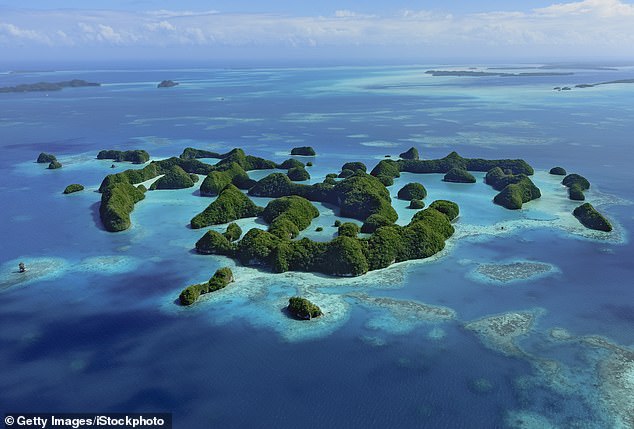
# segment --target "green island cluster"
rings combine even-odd
[[[84,190],[84,186],[80,184],[70,184],[64,189],[63,194],[69,194],[77,192]]]
[[[129,150],[125,151],[115,150],[101,150],[97,155],[97,159],[110,159],[119,162],[127,161],[136,164],[142,164],[148,162],[150,159],[150,155],[144,150]]]
[[[509,171],[505,172],[501,167],[495,167],[488,171],[485,177],[486,183],[490,185],[496,190],[500,191],[494,198],[494,203],[502,206],[508,209],[521,209],[523,204],[527,202],[541,197],[541,192],[534,184],[526,174],[514,174]]]
[[[400,172],[418,173],[416,174],[438,173],[447,174],[451,169],[456,168],[469,171],[487,172],[495,167],[499,167],[503,170],[509,170],[512,174],[516,174],[532,175],[534,172],[532,167],[522,159],[510,159],[490,160],[475,158],[463,158],[454,151],[443,158],[431,160],[409,159],[401,159],[397,161],[388,159],[381,160],[374,168],[371,173],[387,186],[393,185],[393,178],[400,177]]]
[[[321,309],[306,298],[296,296],[289,299],[289,303],[287,307],[287,311],[291,314],[297,318],[307,320],[323,315]]]
[[[233,274],[230,268],[225,267],[217,270],[212,277],[208,281],[204,283],[191,285],[185,288],[179,295],[179,301],[181,305],[189,306],[196,302],[201,295],[219,290],[225,287],[234,280]]]

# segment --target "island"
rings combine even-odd
[[[412,199],[409,204],[408,208],[413,209],[422,209],[425,207],[425,203],[422,200],[418,199]]]
[[[567,174],[566,170],[562,167],[557,166],[550,169],[549,174],[554,175],[559,175],[564,176]]]
[[[58,161],[55,155],[43,152],[41,153],[40,153],[36,161],[38,163],[50,163],[54,161]]]
[[[101,150],[97,155],[97,159],[110,159],[119,162],[127,161],[136,164],[142,164],[148,162],[150,159],[149,153],[144,150],[129,150],[125,151],[113,150]]]
[[[291,155],[306,156],[315,156],[316,154],[315,149],[309,146],[304,146],[302,147],[298,147],[292,148],[291,153]]]
[[[288,170],[287,175],[291,181],[305,181],[310,179],[310,175],[307,170],[303,167],[293,167]]]
[[[74,79],[74,80],[58,82],[41,82],[30,84],[22,84],[10,87],[0,87],[0,93],[13,93],[36,92],[42,92],[59,91],[65,88],[92,87],[100,86],[100,83],[96,83],[88,82],[84,80]]]
[[[498,72],[490,72],[470,70],[429,70],[424,73],[434,76],[466,77],[533,77],[556,76],[561,76],[572,75],[575,73],[569,72],[522,72],[518,73]]]
[[[233,274],[230,268],[225,267],[217,270],[211,278],[207,282],[188,286],[179,294],[179,301],[181,305],[188,306],[196,302],[198,298],[202,295],[222,289],[235,280],[234,279]]]
[[[589,203],[585,203],[574,209],[573,214],[585,227],[595,230],[610,232],[613,228],[609,221],[602,215]]]
[[[476,181],[475,177],[465,169],[454,167],[445,174],[443,181],[447,182],[460,183],[475,183]]]
[[[411,148],[404,152],[399,154],[400,159],[418,160],[419,159],[419,155],[418,151],[415,147],[411,147]]]
[[[561,183],[568,188],[569,199],[579,201],[585,200],[584,191],[590,189],[590,184],[588,180],[584,177],[580,175],[573,173],[565,176]]]
[[[150,186],[150,190],[165,189],[181,189],[193,187],[194,185],[199,179],[197,175],[186,173],[182,168],[177,165],[174,165],[169,168],[167,172]]]
[[[157,88],[166,88],[173,87],[179,85],[179,83],[171,80],[162,80],[157,86]]]
[[[494,198],[494,203],[512,210],[521,209],[524,203],[541,197],[541,192],[534,184],[526,174],[515,174],[503,171],[501,167],[495,167],[487,172],[485,178],[485,182],[490,185],[496,190],[500,191]]]
[[[204,211],[192,218],[190,224],[193,229],[197,229],[212,225],[222,224],[242,218],[258,216],[263,209],[255,205],[248,197],[232,184],[228,184],[220,193],[218,196]]]
[[[307,299],[300,297],[293,297],[289,299],[289,303],[287,307],[287,311],[298,319],[309,320],[316,317],[322,316],[323,314],[320,308]]]
[[[418,200],[422,200],[427,196],[427,192],[425,188],[422,184],[413,182],[415,183],[409,183],[404,186],[399,190],[397,195],[399,199],[407,200],[410,201],[414,199]]]
[[[62,167],[62,165],[59,161],[55,160],[54,160],[50,162],[47,168],[50,169],[58,169]]]
[[[70,184],[64,189],[63,194],[69,194],[77,192],[84,190],[84,186],[80,184]]]

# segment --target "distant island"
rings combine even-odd
[[[149,161],[150,155],[144,150],[129,150],[125,151],[115,150],[101,150],[97,155],[97,159],[111,159],[117,162],[127,161],[131,162],[135,164],[141,164]]]
[[[35,92],[40,92],[59,91],[65,88],[92,87],[100,86],[100,83],[96,83],[88,82],[84,80],[74,79],[74,80],[58,82],[40,82],[32,84],[22,84],[10,87],[0,87],[0,93],[12,93]]]
[[[552,76],[559,76],[572,75],[575,73],[569,72],[522,72],[518,73],[496,72],[492,72],[468,70],[429,70],[424,73],[434,76],[444,76],[467,77],[519,77],[529,77]]]
[[[171,80],[162,80],[157,86],[157,88],[166,88],[173,87],[179,85],[179,83]]]

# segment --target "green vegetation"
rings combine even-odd
[[[406,172],[422,174],[425,173],[446,173],[453,168],[457,168],[470,171],[477,171],[486,172],[496,167],[500,167],[503,171],[507,170],[511,173],[516,175],[520,174],[531,175],[535,172],[530,165],[523,160],[519,159],[511,159],[489,160],[474,158],[463,158],[455,152],[452,152],[443,158],[434,160],[414,160],[402,159],[398,161],[388,160],[383,160],[376,165],[370,174],[379,178],[387,187],[393,183],[393,178],[400,176],[400,172]]]
[[[226,239],[230,242],[232,242],[238,240],[242,234],[242,230],[238,224],[234,223],[230,223],[227,227],[227,228],[224,234],[223,234]]]
[[[208,282],[189,286],[183,290],[179,296],[179,300],[182,305],[188,306],[193,304],[201,295],[219,290],[227,286],[229,283],[234,281],[233,275],[230,268],[225,267],[218,270],[215,273]]]
[[[475,183],[476,181],[475,177],[470,173],[466,170],[459,168],[454,167],[448,171],[445,175],[443,179],[445,182],[464,183]]]
[[[288,170],[292,168],[304,168],[305,164],[300,161],[296,159],[291,158],[286,160],[277,166],[281,169],[286,169]]]
[[[413,209],[422,209],[425,207],[425,203],[421,200],[417,199],[412,199],[408,208]]]
[[[105,229],[111,232],[115,232],[122,231],[130,227],[130,214],[133,210],[136,203],[145,197],[144,193],[129,183],[114,183],[102,192],[100,208],[100,217]]]
[[[352,176],[356,173],[352,170],[348,169],[342,169],[341,173],[337,176],[340,178],[347,178]]]
[[[97,159],[110,159],[114,160],[118,162],[127,161],[131,162],[135,164],[141,164],[149,161],[150,157],[148,153],[144,150],[130,150],[126,151],[112,150],[101,150],[97,155]]]
[[[392,160],[384,159],[379,162],[373,169],[370,174],[378,178],[384,186],[389,186],[393,185],[393,179],[400,176],[400,168],[398,162]]]
[[[499,167],[495,167],[488,171],[485,177],[485,181],[495,189],[501,192],[494,197],[494,203],[502,206],[508,209],[521,209],[523,204],[534,199],[541,197],[541,192],[534,184],[526,174],[507,174]]]
[[[422,184],[413,182],[406,185],[399,190],[397,195],[399,199],[406,200],[410,200],[415,199],[422,200],[427,196],[427,192],[425,188]]]
[[[365,173],[367,170],[367,168],[365,164],[361,162],[346,162],[342,167],[342,171],[345,170],[351,170],[352,172],[361,171]]]
[[[411,148],[404,152],[398,155],[402,159],[417,160],[419,159],[419,155],[418,151],[415,147],[411,147]]]
[[[216,170],[209,173],[203,181],[200,187],[200,191],[201,195],[210,196],[218,195],[227,185],[232,184],[241,189],[247,189],[253,186],[256,182],[248,177],[248,175],[244,169],[236,162],[232,162],[228,164],[223,164]]]
[[[557,166],[550,169],[549,173],[553,175],[560,175],[564,176],[567,174],[565,169],[561,167]]]
[[[363,224],[362,223],[361,232],[366,233],[371,233],[375,232],[379,228],[385,226],[391,226],[394,222],[387,218],[379,214],[374,214],[367,217]]]
[[[459,214],[459,207],[456,203],[446,200],[436,200],[430,204],[429,208],[434,209],[444,214],[451,221],[455,220]]]
[[[221,154],[214,152],[187,147],[179,157],[182,159],[187,159],[210,158],[215,158],[220,159],[226,156],[226,155]]]
[[[314,164],[310,161],[306,163],[306,167],[312,167],[313,165]]]
[[[315,156],[316,154],[315,150],[311,147],[309,146],[305,146],[303,147],[297,147],[292,149],[291,151],[291,155],[308,156]]]
[[[451,224],[452,217],[436,209],[431,206],[416,213],[412,219],[410,225],[415,223],[422,222],[445,239],[446,239],[452,236],[454,232],[454,228]],[[450,212],[450,214],[454,214],[458,209],[456,204],[448,201],[443,201],[443,203],[448,203],[456,206]]]
[[[337,219],[337,221],[336,219],[333,226],[335,227],[339,227],[343,224],[342,223],[341,221]]]
[[[584,191],[590,188],[590,184],[588,180],[584,177],[575,173],[565,176],[562,182],[563,185],[569,187],[568,191],[569,199],[579,201],[585,200]]]
[[[106,189],[117,183],[135,184],[149,180],[161,174],[160,166],[156,162],[152,162],[143,168],[139,169],[130,169],[119,173],[107,175],[103,180],[98,191],[103,193]]]
[[[74,79],[69,81],[55,82],[40,82],[32,84],[22,84],[10,87],[0,87],[0,93],[25,92],[37,92],[44,91],[48,92],[61,90],[65,88],[77,87],[100,86],[100,83],[93,83],[78,79]]]
[[[338,227],[338,236],[345,236],[349,237],[356,238],[358,234],[360,231],[360,227],[357,225],[351,222],[345,222]]]
[[[195,244],[195,248],[198,253],[205,254],[217,254],[221,255],[232,256],[235,249],[231,242],[227,238],[229,227],[224,235],[216,231],[210,230],[205,233]]]
[[[306,299],[301,297],[293,297],[289,299],[289,303],[287,309],[291,314],[300,319],[310,319],[314,317],[318,317],[323,314],[318,306]]]
[[[297,196],[287,196],[278,198],[268,203],[262,214],[263,219],[269,224],[269,232],[277,237],[290,239],[295,238],[300,231],[308,227],[314,218],[319,216],[319,212],[307,199]]]
[[[84,186],[80,184],[71,184],[66,187],[63,192],[64,194],[68,194],[84,190]]]
[[[323,227],[320,226],[316,228],[315,231],[317,232],[321,232],[323,231]]]
[[[582,190],[586,190],[590,188],[590,184],[588,180],[584,177],[575,173],[565,176],[562,182],[563,185],[569,187],[575,185],[579,186]]]
[[[47,168],[50,169],[58,169],[62,167],[62,165],[59,161],[55,160],[54,160],[50,162]]]
[[[573,214],[584,226],[590,229],[598,230],[606,232],[612,231],[612,227],[609,221],[602,215],[589,203],[585,203],[574,209]]]
[[[568,192],[569,198],[570,200],[579,201],[583,201],[585,200],[585,196],[583,190],[579,184],[575,183],[568,188]]]
[[[310,175],[307,170],[303,167],[293,167],[288,170],[287,175],[292,181],[303,181],[308,180],[310,179]]]
[[[36,162],[39,163],[50,163],[57,160],[55,155],[42,152],[39,155]]]
[[[262,209],[254,204],[249,198],[236,187],[230,184],[225,187],[220,193],[218,197],[201,213],[192,218],[191,225],[192,229],[197,229],[212,225],[221,224],[233,221],[237,219],[257,216],[261,213]]]
[[[174,165],[167,171],[165,175],[156,181],[150,186],[150,190],[161,189],[182,189],[192,187],[194,186],[194,182],[189,174],[184,171],[181,167]]]

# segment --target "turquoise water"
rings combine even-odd
[[[330,427],[414,427],[461,428],[626,427],[633,412],[634,294],[631,287],[633,248],[629,238],[634,222],[631,212],[634,153],[631,149],[634,85],[611,85],[556,93],[552,87],[633,77],[631,67],[610,71],[575,70],[572,76],[493,78],[430,77],[423,72],[436,67],[402,67],[91,70],[2,74],[0,85],[79,78],[103,83],[103,87],[69,89],[54,93],[3,94],[0,98],[0,206],[2,210],[0,260],[0,411],[173,411],[176,428],[231,427],[271,427],[303,421]],[[113,162],[94,159],[100,149],[146,149],[154,160],[178,154],[187,146],[223,152],[235,147],[275,161],[287,160],[290,147],[310,144],[319,152],[309,170],[314,184],[349,160],[361,160],[371,168],[380,160],[416,145],[423,158],[439,158],[454,150],[466,157],[523,158],[537,169],[533,178],[544,196],[513,212],[492,204],[495,191],[483,183],[480,172],[474,185],[444,183],[441,175],[404,174],[389,188],[402,225],[415,213],[395,197],[401,186],[412,181],[422,182],[430,195],[424,200],[451,199],[462,209],[446,249],[431,260],[402,263],[354,279],[339,279],[308,273],[275,274],[244,267],[224,257],[197,255],[191,249],[203,232],[187,228],[189,220],[214,200],[192,189],[149,192],[132,214],[132,229],[114,235],[103,230],[98,219],[99,184]],[[586,199],[609,217],[616,229],[610,234],[588,232],[570,215],[574,207],[557,178],[545,173],[554,164],[584,175],[593,185]],[[503,344],[465,327],[474,320],[528,312],[535,319]],[[233,268],[237,281],[186,309],[174,303],[183,286],[206,280],[222,265]],[[547,266],[547,271],[509,282],[483,277],[479,268],[517,262]],[[322,307],[326,316],[309,322],[290,320],[282,310],[290,296],[304,294]],[[328,241],[335,233],[336,207],[317,204],[320,214],[301,236]],[[54,152],[65,167],[52,172],[34,161],[40,151]],[[70,183],[84,183],[86,191],[66,196],[60,193]],[[253,218],[237,221],[243,230],[267,226]],[[162,79],[178,80],[180,86],[159,91],[154,86]],[[20,260],[30,269],[24,276],[16,272]],[[120,163],[114,171],[141,167]],[[269,172],[251,172],[257,180]],[[255,198],[263,206],[269,199]]]

